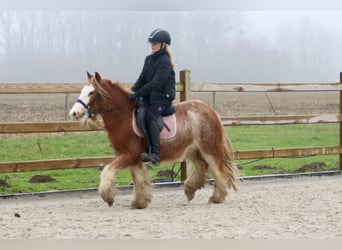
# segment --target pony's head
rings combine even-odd
[[[125,107],[129,107],[133,110],[133,105],[128,99],[130,94],[125,90],[118,84],[113,84],[111,80],[107,79],[101,77],[99,73],[95,72],[95,76],[87,72],[88,81],[82,89],[80,94],[76,102],[71,109],[69,113],[72,119],[77,120],[83,124],[87,123],[90,125],[94,125],[94,121],[97,128],[98,126],[98,116],[102,116],[104,118],[105,113],[112,113],[121,110]],[[110,115],[112,118],[112,114]]]
[[[100,102],[96,100],[103,98],[108,98],[109,96],[108,92],[103,88],[102,83],[106,79],[102,79],[99,73],[97,72],[93,75],[87,72],[88,81],[82,89],[80,94],[76,102],[73,106],[69,112],[69,115],[74,119],[84,123],[90,118],[95,122],[97,113],[95,111],[99,109]]]

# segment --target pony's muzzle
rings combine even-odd
[[[82,115],[82,113],[71,110],[69,113],[69,116],[74,120],[79,120]]]

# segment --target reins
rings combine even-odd
[[[114,112],[120,110],[130,103],[129,99],[126,103],[120,104],[111,108],[97,111],[95,112],[92,108],[92,106],[95,102],[98,97],[101,97],[99,93],[97,93],[97,94],[94,98],[88,105],[84,103],[81,99],[77,99],[76,102],[81,104],[87,111],[88,117],[90,118],[97,114],[100,114]]]

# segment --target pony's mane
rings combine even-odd
[[[125,89],[123,85],[117,81],[116,82],[112,82],[110,79],[104,78],[100,81],[103,82],[107,82],[109,86],[113,89],[116,89],[128,96],[129,94],[129,92]],[[110,98],[111,96],[107,89],[103,86],[105,85],[99,83],[95,80],[94,79],[93,83],[96,87],[97,91],[98,90],[99,95],[105,98]]]

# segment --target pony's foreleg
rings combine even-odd
[[[145,165],[140,164],[130,168],[133,179],[134,184],[135,200],[130,204],[134,207],[140,209],[146,208],[151,201],[152,199],[152,190],[148,177],[147,169]]]
[[[187,197],[188,201],[190,201],[194,198],[195,194],[196,191],[204,186],[206,182],[207,176],[206,178],[206,173],[208,169],[208,164],[206,163],[202,157],[201,153],[197,151],[190,154],[186,157],[196,166],[192,172],[185,182],[184,189],[185,194]]]
[[[112,206],[114,202],[115,190],[115,185],[114,180],[117,173],[121,168],[118,168],[118,158],[117,158],[105,166],[101,174],[100,183],[98,190],[99,193],[103,200],[108,203],[109,206]]]

